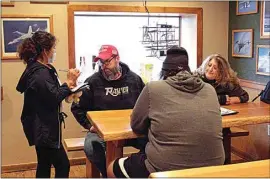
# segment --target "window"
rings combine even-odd
[[[113,45],[118,49],[121,61],[127,64],[131,70],[147,79],[144,80],[158,80],[161,66],[166,54],[166,49],[170,46],[175,45],[179,45],[179,27],[180,17],[175,15],[167,14],[158,14],[149,16],[144,14],[118,13],[75,13],[75,41],[76,67],[81,69],[85,78],[91,75],[94,71],[92,63],[92,56],[97,55],[100,47],[104,44],[109,44]],[[151,78],[151,66],[149,69],[149,64],[152,64],[153,69]],[[148,71],[147,76],[143,71]],[[148,37],[143,37],[143,35],[148,35]],[[142,28],[144,27],[151,27],[149,28]]]
[[[149,24],[148,21],[148,15],[145,11],[145,8],[140,6],[114,6],[92,5],[70,5],[68,8],[68,23],[69,45],[69,67],[86,68],[85,78],[89,76],[94,72],[92,62],[93,55],[97,55],[99,49],[102,44],[110,44],[114,45],[118,48],[120,56],[120,60],[128,64],[131,69],[136,73],[140,75],[144,72],[149,78],[149,69],[153,68],[151,78],[152,80],[158,79],[160,69],[165,56],[164,51],[159,49],[157,52],[146,48],[149,44],[143,42],[143,26],[158,26],[161,24],[171,25],[179,28],[175,28],[175,43],[179,45],[183,44],[189,53],[191,70],[194,70],[197,66],[201,64],[202,58],[202,10],[201,8],[151,7],[147,7],[150,13]],[[192,19],[192,23],[188,22]],[[144,70],[148,68],[148,72]],[[152,66],[147,64],[152,64]]]

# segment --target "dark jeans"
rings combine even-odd
[[[98,168],[101,173],[103,177],[107,177],[106,162],[105,149],[106,151],[106,142],[101,139],[96,133],[88,132],[84,143],[84,150],[87,157],[89,161],[90,161]],[[147,144],[148,140],[147,138],[137,138],[139,139],[134,139],[126,140],[125,145],[126,146],[132,146],[143,151],[145,150],[145,145]]]
[[[51,165],[53,165],[55,169],[55,178],[67,178],[69,177],[70,165],[67,155],[64,149],[62,144],[61,143],[60,149],[50,148],[38,146],[35,147],[37,156],[38,163],[36,173],[36,178],[50,178],[51,172]]]

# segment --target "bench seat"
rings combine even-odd
[[[82,151],[84,148],[84,142],[85,138],[72,138],[68,139],[64,139],[64,145],[66,149],[68,152],[73,151]],[[86,156],[86,177],[89,178],[99,178],[100,176],[100,174],[97,168],[93,165],[91,163]],[[139,150],[134,148],[135,147],[124,147],[123,150],[123,157],[131,155],[132,153],[136,153],[140,151]]]
[[[247,136],[249,135],[249,131],[247,130],[236,127],[231,127],[230,130],[231,130],[230,137],[234,137]]]

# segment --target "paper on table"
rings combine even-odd
[[[221,114],[222,116],[236,114],[239,112],[237,111],[232,110],[222,107],[220,107]]]

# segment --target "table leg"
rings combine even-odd
[[[123,145],[119,145],[119,143],[117,142],[111,141],[107,141],[106,144],[106,164],[108,168],[109,164],[117,158],[123,157]]]
[[[225,155],[225,160],[224,164],[230,164],[231,162],[231,139],[230,132],[231,134],[230,128],[224,128],[222,132],[223,132],[223,143]]]
[[[95,165],[90,162],[86,156],[86,178],[100,178],[100,173],[98,169],[97,169]]]

